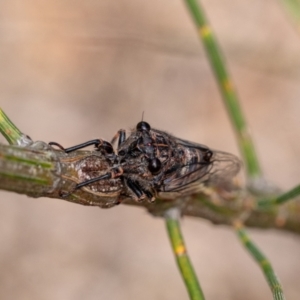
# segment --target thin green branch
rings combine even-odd
[[[18,144],[18,142],[22,137],[23,134],[22,133],[12,122],[7,116],[1,108],[0,109],[0,131],[8,142],[10,143],[8,144]]]
[[[284,193],[281,195],[277,197],[270,199],[266,199],[258,200],[257,202],[257,206],[260,208],[262,208],[275,205],[279,205],[284,203],[290,200],[292,200],[296,197],[300,195],[300,184],[289,191]]]
[[[242,111],[238,99],[233,83],[226,69],[225,62],[221,54],[220,49],[214,36],[212,30],[207,21],[205,14],[203,10],[196,0],[185,0],[198,30],[199,37],[201,38],[208,56],[210,62],[216,76],[223,98],[226,107],[236,133],[241,153],[244,159],[247,173],[250,178],[258,177],[261,173],[260,167],[253,143]]]
[[[254,259],[258,264],[263,272],[267,280],[273,295],[273,300],[284,300],[285,298],[283,292],[282,287],[269,261],[266,257],[251,240],[249,236],[244,228],[240,222],[236,222],[235,227],[239,239]]]
[[[203,300],[205,299],[197,278],[194,270],[190,260],[187,254],[187,252],[181,231],[179,219],[180,215],[178,208],[170,208],[166,213],[166,225],[169,237],[172,245],[172,249],[176,259],[178,266],[187,289],[191,300]]]
[[[116,186],[116,190],[103,192],[95,192],[90,186],[79,189],[66,198],[61,198],[61,192],[65,193],[73,190],[75,185],[83,180],[82,176],[91,169],[83,169],[85,163],[96,167],[100,174],[107,169],[107,159],[98,151],[77,151],[67,154],[62,151],[54,151],[45,142],[33,143],[30,147],[19,147],[0,144],[0,189],[19,193],[34,197],[51,197],[85,205],[92,205],[106,208],[114,206],[118,201],[121,191],[121,187]],[[179,203],[183,206],[181,211],[182,215],[206,219],[215,224],[231,225],[233,219],[238,218],[246,209],[249,214],[245,222],[246,226],[257,228],[272,228],[300,234],[300,201],[290,201],[280,206],[269,206],[262,208],[254,206],[255,200],[245,190],[235,191],[236,195],[228,193],[221,193],[217,188],[209,193],[201,193],[192,196]],[[155,203],[137,202],[131,199],[123,199],[122,203],[146,208],[152,215],[164,217],[166,211],[178,200],[156,200]],[[218,197],[218,203],[214,200]]]

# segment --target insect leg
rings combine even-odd
[[[145,198],[145,194],[138,184],[129,178],[125,179],[127,187],[136,195],[137,199],[135,199],[139,202],[141,201]]]
[[[118,149],[122,143],[126,140],[126,131],[124,129],[120,129],[115,135],[112,139],[111,142],[111,144],[114,144],[118,138]]]
[[[154,202],[155,200],[155,198],[151,192],[147,190],[144,190],[144,191],[150,202]]]
[[[103,140],[99,139],[95,139],[93,140],[87,141],[87,142],[76,145],[68,148],[65,148],[59,144],[55,142],[49,142],[49,145],[52,146],[54,146],[53,145],[58,147],[66,153],[68,153],[84,148],[94,144],[98,151],[104,150],[106,154],[107,153],[109,154],[113,153],[113,148],[111,144]]]
[[[76,185],[74,190],[76,190],[80,188],[88,185],[95,182],[106,179],[110,179],[112,178],[112,174],[111,173],[107,173],[101,176],[90,179],[80,183]]]
[[[117,178],[115,177],[120,177],[123,173],[123,169],[119,167],[117,169],[103,175],[93,178],[90,179],[77,184],[76,185],[72,191],[67,193],[61,193],[61,197],[66,197],[70,195],[78,189],[101,180],[110,179]]]
[[[149,200],[150,202],[154,202],[155,200],[155,198],[151,192],[140,185],[138,181],[135,181],[130,178],[127,178],[125,179],[127,187],[137,196],[137,201],[142,201],[145,197],[146,196]]]
[[[112,179],[118,177],[120,177],[123,173],[123,169],[120,167],[119,166],[116,170],[112,170],[112,171],[103,175],[90,179],[80,183],[75,186],[75,190],[90,184],[104,179]]]

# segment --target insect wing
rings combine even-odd
[[[205,154],[208,150],[212,151],[213,155],[210,159],[209,166],[210,164],[209,173],[209,180],[212,184],[217,183],[225,182],[229,181],[240,171],[242,163],[238,157],[230,153],[225,152],[216,150],[210,150],[207,146],[191,142],[177,138],[177,144],[182,145],[189,148],[198,150]],[[201,166],[201,161],[200,164]]]
[[[232,154],[220,151],[213,151],[213,155],[211,160],[212,168],[211,168],[208,182],[213,185],[229,182],[240,170],[241,168],[241,162],[238,157]]]
[[[199,165],[193,164],[195,165],[188,165],[180,168],[175,171],[172,175],[167,177],[163,182],[163,192],[181,192],[184,194],[190,194],[200,189],[201,189],[201,183],[208,182],[209,174],[211,166],[209,165]]]
[[[240,160],[235,156],[229,153],[218,151],[209,150],[209,148],[203,145],[194,143],[176,138],[177,145],[182,146],[190,153],[198,158],[197,162],[188,163],[180,167],[170,174],[163,181],[162,191],[167,192],[178,192],[183,195],[195,193],[201,191],[203,186],[218,185],[230,182],[231,178],[237,174],[241,166]],[[205,155],[208,151],[212,151],[212,156],[209,161],[205,161]]]

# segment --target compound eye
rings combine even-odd
[[[204,154],[203,158],[205,162],[210,162],[211,156],[212,158],[213,152],[210,150],[209,150]]]
[[[149,159],[149,163],[148,167],[149,171],[153,174],[157,174],[161,169],[162,165],[159,159],[158,158],[154,158],[150,160]]]
[[[136,127],[137,131],[143,132],[145,131],[149,132],[151,129],[151,125],[150,127],[149,123],[142,121],[138,123]]]

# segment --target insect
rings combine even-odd
[[[187,141],[173,136],[165,132],[151,128],[150,124],[144,121],[140,121],[136,126],[135,130],[132,130],[128,137],[123,129],[119,130],[110,143],[100,139],[93,140],[68,148],[63,148],[60,144],[53,142],[48,143],[52,146],[57,146],[67,153],[93,145],[95,146],[97,152],[99,150],[109,163],[110,167],[106,173],[81,182],[76,185],[74,190],[64,195],[65,198],[76,190],[94,183],[106,180],[117,179],[121,181],[123,187],[119,198],[121,199],[125,196],[129,197],[137,201],[142,201],[146,199],[151,203],[158,197],[164,199],[171,199],[193,194],[202,190],[204,186],[217,185],[230,181],[239,171],[241,164],[238,158],[231,154],[224,152],[212,150],[203,145]],[[117,142],[117,149],[115,152],[113,147]]]

